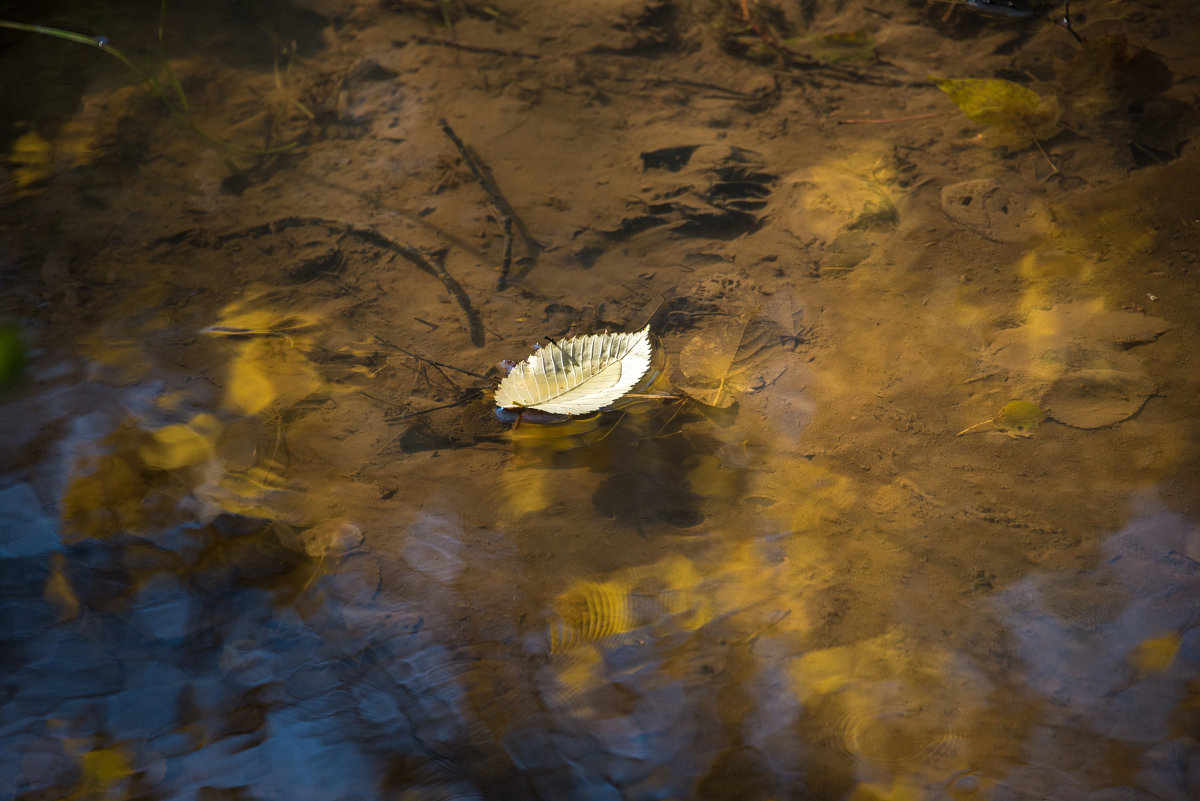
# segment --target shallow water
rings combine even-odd
[[[4,373],[0,486],[0,798],[42,798],[1187,799],[1200,787],[1200,494],[1196,489],[1200,221],[1195,9],[1185,4],[1071,4],[1081,42],[1040,16],[997,16],[923,2],[781,4],[726,2],[521,2],[490,5],[311,1],[168,11],[161,45],[189,105],[175,114],[104,52],[44,35],[2,31],[8,162],[2,216],[4,359],[21,353],[23,370]],[[654,397],[574,420],[499,420],[489,395],[508,361],[576,333],[637,330],[649,322],[655,338]],[[62,3],[24,21],[101,34],[130,56],[156,47],[157,3],[111,11]],[[1003,78],[1034,90],[1039,105],[971,120],[929,78]]]

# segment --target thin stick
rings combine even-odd
[[[397,345],[377,335],[373,335],[376,340],[385,345],[421,361],[431,364],[437,367],[452,370],[475,378],[487,380],[487,376],[451,365],[433,360],[415,353]]]
[[[429,362],[443,377],[455,390],[461,391],[461,387],[448,375],[443,367],[435,362]],[[428,378],[426,375],[426,379],[428,383]]]
[[[446,119],[441,118],[438,125],[459,151],[463,159],[491,201],[505,235],[504,257],[497,286],[501,291],[507,287],[512,253],[512,230],[515,223],[522,234],[531,255],[535,254],[536,242],[531,246],[532,239],[512,210],[493,180],[488,175],[489,171],[453,130]]]
[[[1059,174],[1059,169],[1049,156],[1040,143],[1035,137],[1033,141],[1035,145],[1048,162],[1052,169],[1052,174]]]
[[[497,285],[498,289],[503,290],[508,285],[508,277],[511,269],[513,245],[512,228],[512,219],[506,216],[503,219],[503,229],[505,237],[505,242],[504,251],[500,273]]]
[[[1086,40],[1075,30],[1070,17],[1070,0],[1065,0],[1064,5],[1064,14],[1060,24],[1075,38],[1078,43],[1083,44]]]
[[[475,393],[462,398],[454,402],[416,411],[384,418],[385,422],[392,424],[406,421],[410,419],[437,411],[457,407],[475,400],[483,396],[484,392],[480,390]]]
[[[748,0],[740,0],[741,9],[745,20],[754,32],[767,44],[771,47],[778,50],[787,50],[768,32],[754,19],[750,10]]]
[[[596,439],[597,443],[606,439],[620,424],[624,420],[628,413],[627,411],[621,411],[621,414],[615,422]]]

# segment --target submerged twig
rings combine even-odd
[[[1058,23],[1063,27],[1075,38],[1078,43],[1083,44],[1086,40],[1075,30],[1070,17],[1070,0],[1064,0],[1064,5],[1063,18]]]
[[[452,365],[440,362],[410,351],[389,341],[378,335],[373,335],[376,340],[385,345],[414,358],[437,367],[451,370],[476,378],[486,380],[487,376]]]
[[[457,407],[476,400],[484,395],[484,390],[477,390],[471,394],[465,396],[456,401],[420,410],[384,418],[384,421],[390,424],[394,424],[404,422],[417,417],[437,411]]]
[[[458,136],[446,119],[441,118],[438,125],[455,146],[470,170],[491,201],[505,236],[504,254],[497,286],[501,291],[508,286],[508,278],[511,267],[513,239],[512,232],[514,225],[521,234],[531,258],[535,258],[540,246],[533,240],[528,231],[502,194],[487,168],[473,151]]]
[[[1033,142],[1036,147],[1046,160],[1052,169],[1051,176],[1046,177],[1048,178],[1060,172],[1058,167],[1050,157],[1039,141],[1035,138]]]

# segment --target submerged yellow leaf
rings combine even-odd
[[[1167,671],[1173,662],[1179,648],[1181,639],[1177,633],[1173,632],[1166,635],[1144,641],[1137,646],[1129,655],[1129,660],[1141,673],[1159,673]]]
[[[533,409],[555,414],[577,415],[596,411],[613,403],[632,389],[646,373],[650,365],[652,353],[648,325],[640,331],[631,333],[586,335],[552,343],[547,347],[536,350],[525,361],[515,365],[497,387],[495,397],[497,407],[504,409]]]
[[[998,431],[1014,438],[1032,436],[1032,432],[1046,419],[1046,413],[1036,404],[1030,401],[1016,400],[1005,405],[996,417],[973,425],[959,432],[956,436],[979,431]]]
[[[760,365],[764,352],[770,344],[779,342],[779,326],[763,317],[756,310],[741,316],[732,318],[706,329],[689,341],[680,352],[679,365],[685,380],[680,388],[693,399],[707,405],[722,408],[731,406],[738,395],[755,387],[758,376],[752,371]]]
[[[1005,405],[993,421],[997,429],[1012,436],[1029,437],[1046,417],[1045,412],[1036,404],[1030,401],[1016,400]]]
[[[134,772],[129,760],[121,751],[115,748],[104,748],[90,751],[82,755],[80,759],[82,775],[81,780],[83,785],[92,790],[108,791],[123,779]]]
[[[990,127],[998,144],[1012,151],[1023,149],[1030,146],[1034,140],[1050,138],[1059,130],[1060,109],[1056,98],[1043,97],[1024,86],[1002,79],[969,79],[934,79],[934,83],[945,92],[970,120]]]

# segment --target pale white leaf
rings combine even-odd
[[[500,383],[495,393],[496,405],[501,408],[527,408],[551,413],[572,415],[590,413],[611,404],[631,390],[645,374],[651,362],[652,351],[648,326],[637,332],[629,333],[584,335],[553,343],[532,353],[526,360],[516,365]]]

